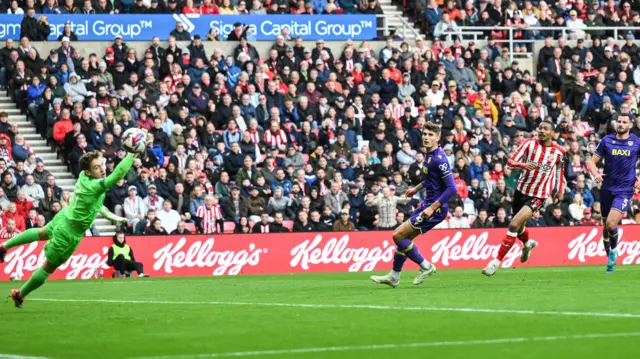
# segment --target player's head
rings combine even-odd
[[[617,120],[616,130],[617,134],[622,135],[626,135],[630,130],[632,126],[631,117],[627,114],[620,113]]]
[[[91,178],[96,179],[104,178],[106,174],[105,164],[105,160],[100,151],[94,151],[85,154],[81,157],[79,162],[81,170],[84,171],[85,175]]]
[[[423,146],[431,150],[435,148],[438,144],[440,140],[441,128],[436,124],[430,122],[426,122],[424,128],[422,132],[422,136]]]
[[[555,126],[551,121],[545,120],[540,123],[540,124],[537,129],[538,137],[541,142],[545,142],[552,139],[555,132]]]

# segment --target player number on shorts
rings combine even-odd
[[[622,210],[625,210],[627,206],[629,201],[628,198],[625,198],[622,204]]]

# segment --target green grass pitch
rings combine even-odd
[[[514,358],[518,359],[539,358],[640,358],[640,267],[620,265],[615,275],[605,275],[603,267],[582,267],[519,268],[499,271],[492,279],[482,276],[479,270],[442,270],[418,287],[410,284],[416,272],[404,271],[400,287],[393,289],[371,283],[368,273],[316,274],[190,278],[166,278],[75,281],[50,281],[27,300],[23,309],[15,309],[12,302],[2,303],[0,311],[0,358],[20,357],[27,358],[214,358],[227,357],[304,359],[319,358]],[[20,283],[0,283],[0,293],[7,293]]]

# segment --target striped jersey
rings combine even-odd
[[[557,188],[558,192],[563,192],[565,184],[564,177],[557,179],[557,166],[560,166],[560,176],[563,176],[564,170],[563,166],[565,153],[564,149],[557,145],[545,146],[536,139],[529,139],[522,143],[508,161],[507,166],[515,168],[521,168],[522,170],[517,186],[518,191],[527,196],[545,199],[551,196],[556,186],[556,182],[559,181]],[[524,167],[529,163],[533,163],[537,165],[533,170],[529,170]]]
[[[22,232],[17,229],[14,229],[12,233],[8,233],[7,228],[5,227],[1,229],[0,230],[0,239],[9,239],[14,237],[21,233]]]
[[[219,205],[213,206],[208,209],[204,204],[197,209],[196,217],[201,218],[201,224],[204,234],[216,233],[216,225],[218,221],[222,221],[223,219],[221,208]]]

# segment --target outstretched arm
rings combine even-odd
[[[104,179],[104,186],[107,191],[116,185],[119,180],[123,179],[133,164],[137,155],[133,153],[128,153],[121,161],[118,165],[110,175]]]
[[[127,224],[127,219],[116,215],[111,212],[110,212],[108,208],[103,206],[101,210],[100,209],[100,214],[105,218],[111,222],[115,224],[116,223],[122,223]]]

